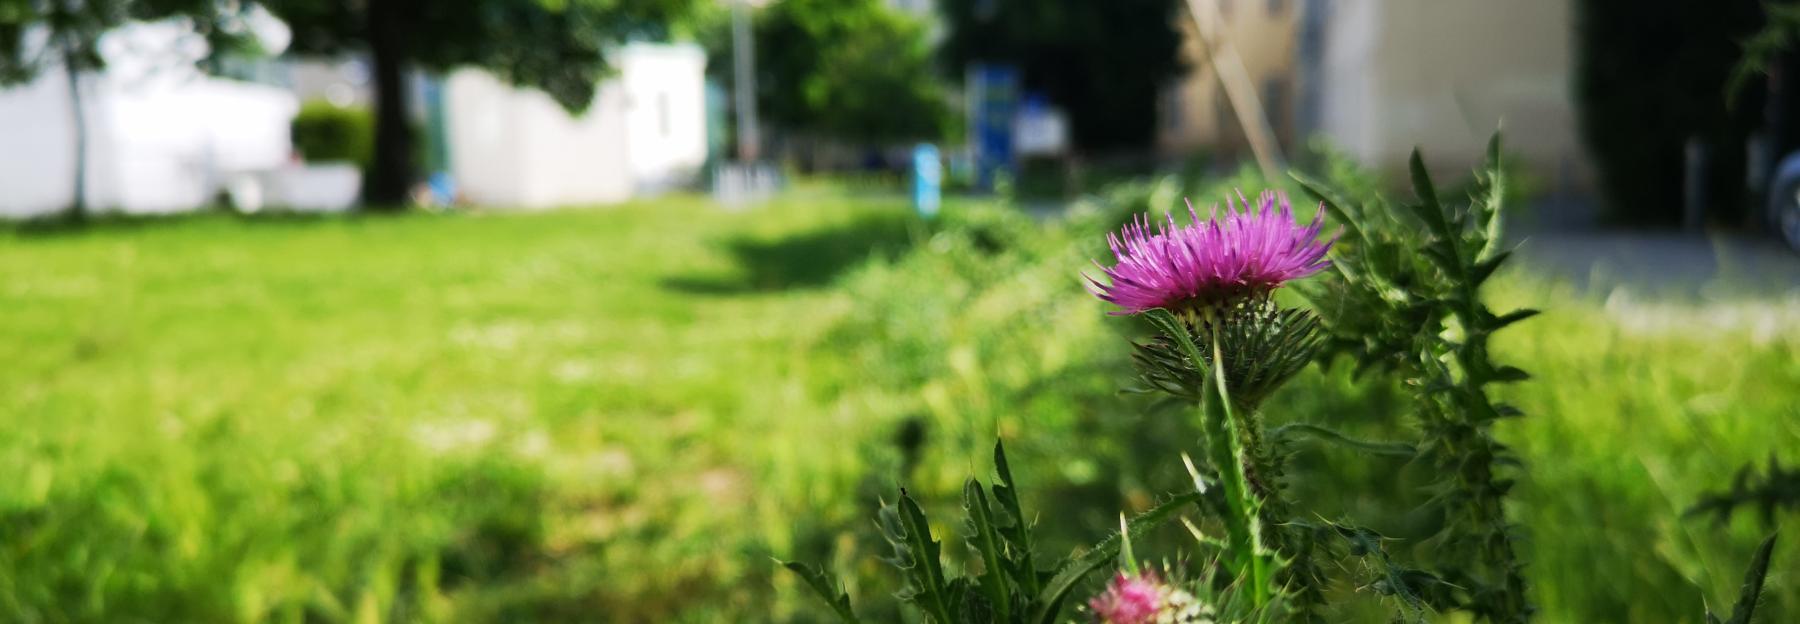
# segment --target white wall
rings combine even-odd
[[[1330,139],[1333,144],[1364,163],[1371,163],[1386,156],[1383,133],[1379,127],[1378,110],[1382,103],[1377,94],[1383,68],[1378,63],[1379,40],[1385,33],[1381,22],[1382,2],[1347,1],[1330,4],[1321,62],[1324,66],[1318,73],[1319,83],[1312,87],[1320,90],[1319,131]]]
[[[141,24],[122,28],[101,41],[110,68],[100,73],[83,77],[84,116],[88,125],[86,197],[96,212],[162,213],[193,209],[212,201],[225,178],[234,173],[274,169],[287,161],[291,152],[287,126],[298,106],[293,97],[282,89],[207,77],[192,68],[194,53],[182,27],[169,24]],[[0,217],[18,218],[49,214],[64,209],[72,202],[75,166],[74,122],[65,72],[55,67],[28,84],[0,91]]]
[[[61,73],[57,71],[54,77],[46,76],[27,84],[0,91],[0,217],[19,218],[51,213],[67,206],[72,195],[74,165],[73,134],[69,104]]]
[[[662,45],[634,44],[622,48],[615,59],[621,70],[616,82],[624,89],[626,125],[632,175],[641,190],[659,190],[691,181],[705,162],[707,152],[704,74],[706,60],[702,49],[693,45]]]
[[[1506,151],[1520,156],[1533,174],[1557,189],[1584,183],[1583,156],[1571,90],[1573,23],[1568,0],[1338,0],[1331,2],[1324,55],[1321,132],[1367,164],[1390,169],[1402,168],[1411,149],[1417,144],[1432,166],[1452,170],[1472,166],[1482,160],[1489,135],[1504,122]]]
[[[445,102],[452,172],[463,195],[473,203],[501,207],[544,207],[569,204],[618,202],[630,198],[633,189],[627,158],[624,118],[621,114],[623,96],[616,87],[603,87],[591,109],[581,117],[571,117],[543,92],[512,87],[479,70],[466,69],[455,72],[445,84]]]
[[[452,172],[464,197],[474,203],[497,207],[534,207],[615,202],[690,181],[704,164],[707,149],[704,84],[704,53],[696,46],[633,44],[619,49],[613,58],[620,74],[601,83],[594,104],[581,116],[570,116],[546,95],[535,90],[512,87],[477,69],[455,71],[445,83],[445,102]]]

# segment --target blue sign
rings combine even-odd
[[[1001,174],[1011,175],[1014,165],[1013,121],[1018,104],[1020,79],[1018,70],[1011,65],[988,64],[975,64],[970,67],[967,83],[969,90],[968,114],[978,186],[985,190],[992,190],[996,177]]]

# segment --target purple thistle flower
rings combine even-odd
[[[1320,242],[1322,209],[1309,225],[1301,226],[1295,219],[1285,193],[1263,192],[1256,207],[1239,192],[1237,203],[1227,198],[1227,213],[1220,219],[1216,206],[1209,220],[1203,222],[1189,202],[1192,223],[1186,226],[1177,225],[1173,215],[1153,229],[1148,215],[1139,215],[1118,234],[1109,234],[1108,242],[1118,262],[1110,268],[1096,264],[1111,283],[1106,285],[1085,274],[1096,297],[1123,308],[1114,314],[1138,314],[1155,308],[1192,309],[1232,301],[1241,297],[1267,294],[1288,281],[1309,276],[1330,266],[1325,257],[1334,239]]]
[[[1167,591],[1157,576],[1152,573],[1129,575],[1118,573],[1109,583],[1105,591],[1091,599],[1088,604],[1098,622],[1104,624],[1150,624],[1163,610]]]

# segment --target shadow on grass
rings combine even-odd
[[[740,236],[720,243],[734,258],[739,268],[735,275],[691,275],[670,277],[661,281],[664,287],[680,292],[697,294],[720,295],[816,288],[829,284],[845,271],[875,257],[894,257],[914,243],[913,221],[906,214],[869,214],[848,222],[774,238],[762,236]]]

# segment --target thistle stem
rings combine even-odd
[[[1273,553],[1265,546],[1262,531],[1262,497],[1252,486],[1246,470],[1252,455],[1246,448],[1244,432],[1240,428],[1245,420],[1236,414],[1227,389],[1224,361],[1219,347],[1217,325],[1210,327],[1213,352],[1213,364],[1207,390],[1202,396],[1201,409],[1204,428],[1208,438],[1209,458],[1219,472],[1226,499],[1227,512],[1225,519],[1235,555],[1249,576],[1252,602],[1258,608],[1265,606],[1271,598],[1274,568]]]

